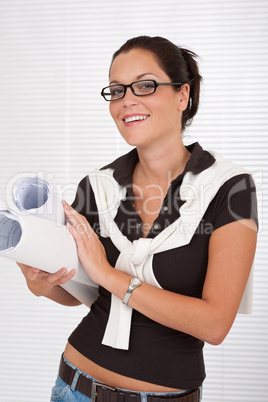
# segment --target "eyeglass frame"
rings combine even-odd
[[[101,97],[102,95],[105,100],[105,101],[112,102],[117,101],[124,98],[126,94],[127,88],[130,88],[132,92],[135,96],[149,96],[155,93],[157,88],[160,86],[165,86],[169,85],[176,86],[180,86],[184,84],[185,83],[160,83],[152,79],[148,79],[146,80],[139,80],[135,81],[130,84],[126,85],[121,83],[108,86],[104,87],[101,92]],[[149,82],[147,81],[153,82],[155,87],[153,92],[149,94],[143,94],[145,95],[135,93],[133,88],[133,84],[140,82]],[[104,91],[108,88],[115,87],[117,86],[121,86],[124,88],[124,92],[122,96],[120,98],[114,99],[109,100],[105,98]]]

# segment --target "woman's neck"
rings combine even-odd
[[[177,142],[163,148],[159,148],[155,150],[151,149],[138,149],[139,158],[139,162],[136,166],[133,177],[134,181],[150,183],[166,183],[168,184],[184,171],[185,166],[191,155],[189,151],[185,147],[180,139]]]

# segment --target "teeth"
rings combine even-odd
[[[135,116],[127,118],[125,120],[126,124],[127,123],[135,121],[144,120],[148,118],[150,116]]]

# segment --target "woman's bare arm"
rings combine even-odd
[[[215,230],[210,239],[208,268],[203,290],[202,299],[199,299],[181,295],[148,285],[144,283],[133,292],[128,304],[135,309],[152,319],[164,325],[189,334],[214,345],[221,343],[228,333],[235,319],[251,269],[254,257],[256,245],[256,226],[253,220],[244,220],[231,223]],[[106,286],[122,299],[128,286],[128,279],[119,278],[120,272],[114,270],[114,277],[110,276],[110,284],[106,279]]]
[[[207,273],[203,289],[202,299],[182,295],[143,283],[132,294],[128,304],[139,312],[161,324],[189,334],[212,344],[218,344],[222,342],[231,328],[239,307],[250,272],[254,257],[256,247],[257,229],[255,222],[251,219],[246,219],[227,224],[215,230],[211,236],[209,244],[209,256]],[[105,251],[103,246],[85,218],[65,203],[65,211],[70,222],[68,227],[76,241],[79,256],[84,268],[91,279],[122,300],[129,286],[131,276],[112,267],[107,260]]]

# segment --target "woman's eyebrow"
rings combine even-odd
[[[144,73],[138,76],[137,75],[137,79],[140,79],[147,75],[153,75],[154,77],[158,77],[154,74],[149,72],[148,73]]]
[[[158,77],[154,74],[149,72],[148,73],[144,73],[137,76],[136,79],[137,80],[138,80],[144,77],[145,76],[149,75],[153,75],[154,77]],[[110,85],[116,84],[120,84],[120,82],[118,81],[114,80],[110,82]]]

